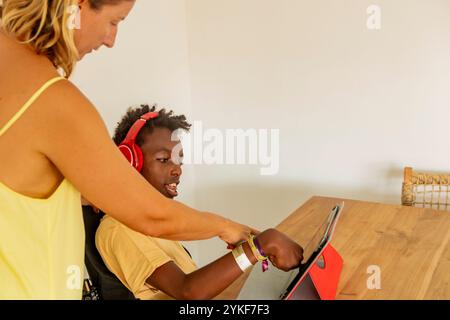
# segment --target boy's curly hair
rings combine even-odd
[[[142,146],[144,133],[147,134],[151,134],[156,127],[162,128],[166,128],[173,132],[174,130],[182,129],[188,132],[191,128],[191,124],[187,122],[185,115],[175,115],[171,109],[168,113],[165,109],[163,109],[156,111],[156,105],[150,106],[146,104],[136,108],[129,108],[124,116],[117,125],[113,138],[116,145],[119,145],[124,139],[135,122],[143,115],[150,112],[159,112],[159,117],[149,120],[139,133],[136,139],[137,145]]]

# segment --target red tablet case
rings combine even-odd
[[[334,300],[336,296],[340,277],[343,266],[343,259],[335,249],[328,243],[312,264],[310,268],[305,273],[288,295],[284,300],[292,300],[294,294],[306,277],[309,276],[313,283],[314,288],[321,300]],[[322,256],[323,262],[323,266],[319,266],[318,261]]]

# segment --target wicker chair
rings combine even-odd
[[[449,199],[450,187],[450,174],[432,174],[415,172],[412,168],[406,167],[404,170],[404,179],[402,189],[402,205],[409,206],[413,206],[443,210],[450,210],[450,203]]]

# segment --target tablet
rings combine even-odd
[[[309,243],[306,246],[304,250],[304,259],[305,263],[301,264],[296,273],[293,273],[285,290],[280,296],[281,299],[287,299],[292,295],[304,278],[312,266],[316,263],[320,265],[320,261],[317,262],[326,246],[330,243],[339,217],[344,206],[344,202],[334,207],[328,216],[327,220],[323,223]]]

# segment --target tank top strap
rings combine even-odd
[[[40,95],[52,85],[57,82],[66,79],[63,77],[56,77],[48,81],[31,96],[31,97],[15,115],[8,121],[4,127],[0,129],[0,137],[14,124],[31,105],[38,99]]]

